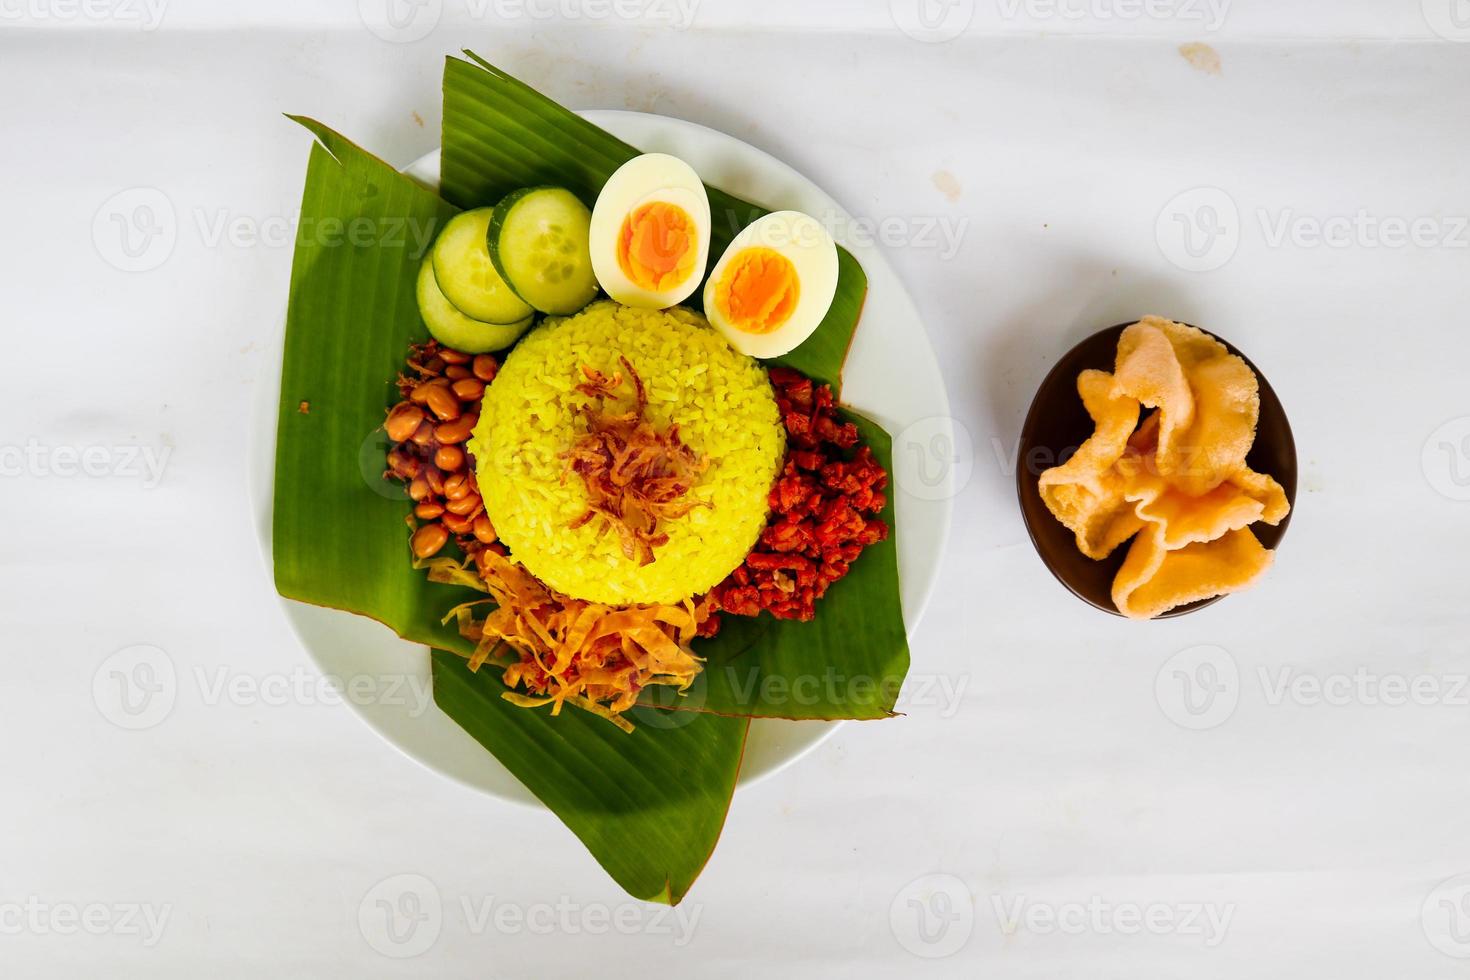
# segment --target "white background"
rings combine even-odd
[[[910,4],[701,3],[689,28],[592,16],[574,2],[542,18],[449,0],[421,40],[389,42],[365,28],[352,4],[169,2],[155,25],[143,6],[0,0],[0,260],[7,375],[0,426],[0,612],[5,654],[0,713],[0,975],[18,977],[710,975],[1080,977],[1457,977],[1470,960],[1470,907],[1452,877],[1469,871],[1470,608],[1465,557],[1470,541],[1470,284],[1470,44],[1455,44],[1451,2],[1237,3],[1214,31],[1198,5],[983,1],[934,8],[949,41],[915,40]],[[802,764],[736,795],[724,837],[677,919],[628,901],[552,816],[478,795],[417,767],[367,730],[346,707],[270,686],[311,682],[315,671],[286,625],[256,544],[245,474],[252,406],[286,297],[290,247],[215,236],[222,222],[271,231],[295,216],[310,138],[279,113],[314,114],[401,166],[437,145],[441,58],[468,45],[571,106],[654,110],[724,129],[795,165],[857,215],[959,231],[957,252],[896,239],[886,250],[925,316],[973,455],[938,593],[916,635],[907,717],[846,727]],[[1242,347],[1271,379],[1295,424],[1303,479],[1295,519],[1267,583],[1188,618],[1140,626],[1098,614],[1056,586],[1026,542],[1008,457],[1032,391],[1056,355],[1092,331],[1151,311],[1206,326]],[[127,731],[92,682],[137,644],[158,648],[178,678],[171,712],[146,729]],[[114,194],[160,191],[174,244],[119,269]],[[408,947],[375,932],[376,900],[410,888],[441,905]],[[1191,261],[1175,217],[1223,232]],[[1195,40],[1213,45],[1220,73],[1196,68],[1177,48]],[[167,460],[157,481],[128,460],[128,445]],[[59,475],[89,446],[94,474]],[[1417,219],[1420,242],[1392,241]]]

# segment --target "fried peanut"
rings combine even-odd
[[[450,513],[462,516],[473,514],[483,506],[481,498],[477,494],[466,493],[463,497],[452,500],[447,504],[447,509]]]
[[[384,423],[384,428],[390,439],[396,442],[402,442],[411,438],[424,418],[424,413],[419,407],[409,402],[401,402],[390,411]]]
[[[466,414],[452,421],[442,423],[435,428],[435,437],[441,445],[452,445],[464,442],[470,437],[479,419],[477,414]]]
[[[414,534],[412,538],[412,549],[415,556],[421,559],[431,557],[439,552],[448,541],[449,533],[443,524],[433,523],[420,527]]]
[[[465,464],[465,453],[456,445],[445,445],[438,449],[434,456],[434,463],[442,470],[447,472],[460,470]]]
[[[425,398],[425,405],[442,421],[448,421],[461,417],[461,408],[458,400],[447,386],[431,386]]]
[[[497,534],[488,516],[483,514],[475,519],[473,526],[473,533],[478,540],[485,544],[493,544],[497,539]]]
[[[451,389],[456,396],[464,401],[472,401],[479,400],[483,395],[485,384],[477,378],[466,378],[454,382]]]

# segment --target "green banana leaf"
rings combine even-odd
[[[419,261],[438,228],[461,207],[494,202],[506,191],[537,182],[567,185],[591,202],[608,174],[637,151],[491,67],[450,59],[445,75],[444,201],[324,126],[294,116],[319,138],[312,149],[292,278],[278,430],[274,539],[277,587],[288,598],[365,614],[432,648],[435,701],[556,813],[622,887],[639,898],[680,901],[712,851],[727,811],[751,717],[877,718],[889,715],[908,664],[893,539],[871,547],[824,599],[812,624],[728,617],[720,636],[699,646],[708,666],[692,690],[661,705],[635,708],[630,736],[592,715],[569,709],[556,717],[506,703],[495,672],[470,673],[461,657],[471,646],[441,620],[446,610],[480,593],[431,583],[408,562],[405,496],[381,476],[387,438],[379,430],[384,411],[397,398],[391,384],[409,344],[424,339],[412,289]],[[840,391],[842,363],[862,306],[867,283],[854,258],[843,250],[837,300],[816,334],[783,362]],[[716,222],[713,252],[763,209],[710,189]],[[851,413],[880,462],[891,470],[889,438],[877,425]],[[883,517],[894,527],[891,502]]]
[[[754,619],[726,616],[720,635],[698,646],[707,668],[685,698],[671,698],[665,689],[646,693],[647,703],[726,714],[801,719],[872,719],[890,716],[910,660],[900,604],[895,533],[865,551],[846,578],[836,583],[820,603],[814,622],[780,622],[766,614]],[[470,60],[446,59],[440,193],[464,208],[492,204],[517,187],[546,183],[567,187],[591,205],[613,170],[641,152],[467,51]],[[813,336],[786,357],[776,360],[840,391],[841,371],[866,293],[866,278],[852,254],[839,248],[839,284],[833,306]],[[739,230],[766,210],[708,187],[714,223],[710,255],[717,258]],[[878,460],[892,473],[890,439],[879,426],[849,411]],[[897,532],[891,500],[882,518]]]
[[[440,194],[465,209],[494,203],[511,191],[538,183],[567,187],[591,208],[607,179],[623,163],[642,152],[620,140],[470,52],[464,52],[471,61],[447,58],[444,79]],[[854,256],[839,246],[839,282],[832,306],[814,335],[789,354],[774,360],[841,391],[841,370],[868,290],[866,276]],[[738,232],[768,210],[706,185],[712,216],[710,268]],[[685,303],[700,308],[703,290],[699,288]]]
[[[291,281],[283,362],[274,499],[273,548],[277,589],[287,598],[361,613],[382,621],[404,637],[442,648],[468,650],[468,644],[439,620],[451,606],[481,594],[433,583],[411,567],[405,518],[410,507],[400,489],[380,479],[386,446],[378,429],[396,394],[391,385],[410,343],[426,339],[413,294],[419,260],[438,227],[458,210],[321,124],[298,118],[320,140],[312,146]],[[435,700],[558,816],[621,886],[638,898],[675,903],[683,897],[711,853],[729,808],[749,722],[705,713],[660,726],[667,712],[654,712],[627,735],[602,719],[570,708],[557,717],[501,700],[502,682],[493,669],[472,674],[459,656],[436,652],[433,667]]]

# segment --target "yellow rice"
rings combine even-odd
[[[784,456],[784,432],[769,379],[757,362],[734,351],[699,315],[679,307],[666,311],[639,310],[604,300],[569,318],[550,319],[526,336],[510,354],[484,396],[482,414],[469,445],[487,513],[512,556],[551,587],[573,597],[607,604],[674,603],[709,590],[739,565],[755,543],[768,515],[768,495]],[[569,526],[587,511],[588,496],[581,477],[566,473],[563,455],[587,430],[579,409],[593,401],[578,390],[584,365],[611,374],[622,372],[619,355],[628,359],[648,390],[648,418],[659,429],[677,422],[681,440],[711,463],[690,495],[713,506],[694,507],[686,516],[659,523],[669,542],[655,549],[653,563],[643,566],[624,556],[620,535],[597,520],[574,530]],[[632,404],[632,381],[627,378],[617,394]]]

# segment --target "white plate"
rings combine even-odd
[[[904,467],[907,453],[953,443],[947,396],[937,362],[915,308],[884,257],[870,244],[850,240],[853,218],[810,181],[766,153],[728,135],[684,120],[627,111],[595,110],[580,115],[642,150],[672,153],[688,161],[708,183],[770,209],[798,209],[818,216],[861,263],[871,282],[863,316],[844,371],[844,402],[872,417],[894,434],[896,467]],[[351,703],[368,725],[411,758],[449,778],[507,800],[536,804],[535,798],[495,758],[433,704],[411,696],[389,697],[385,694],[378,703]],[[348,613],[282,600],[286,615],[311,657],[325,674],[340,679],[409,676],[401,691],[428,691],[430,671],[429,648],[403,641],[380,624]],[[952,490],[947,469],[914,497],[895,486],[902,602],[911,635],[933,590],[950,523]],[[259,391],[252,443],[252,501],[266,562],[270,568],[272,488],[282,331],[275,339]],[[793,763],[835,732],[840,723],[757,720],[752,724],[739,781],[747,784]],[[437,185],[439,155],[436,151],[415,162],[406,172],[430,186]],[[923,438],[909,446],[900,433],[917,423],[914,438]],[[919,486],[900,478],[900,486]]]

